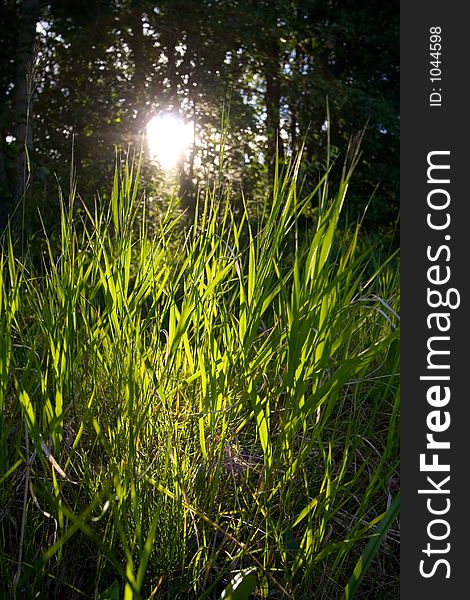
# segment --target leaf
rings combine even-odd
[[[98,600],[119,600],[119,584],[117,580],[115,580],[108,589],[104,591],[98,596]]]
[[[307,506],[303,509],[295,520],[292,526],[294,527],[298,525],[316,506],[320,500],[320,496],[317,496],[311,500]]]
[[[41,440],[41,447],[47,459],[50,463],[56,472],[63,477],[63,478],[68,480],[66,473],[63,470],[57,462],[56,460],[43,440]]]
[[[29,396],[26,391],[21,391],[19,395],[19,401],[21,406],[29,428],[31,430],[36,430],[36,422],[34,410]]]
[[[257,394],[253,410],[255,415],[256,423],[259,437],[267,465],[270,469],[272,465],[272,451],[269,420],[269,406],[266,401],[266,410],[263,410],[262,401]]]
[[[253,568],[248,568],[239,572],[235,575],[227,586],[222,592],[218,600],[248,600],[255,589],[257,584],[257,579]]]
[[[400,509],[400,496],[397,496],[388,509],[384,514],[380,524],[371,538],[358,561],[351,577],[345,589],[344,596],[344,600],[351,600],[355,595],[365,573],[369,567],[374,557],[378,551],[387,533],[398,514]]]

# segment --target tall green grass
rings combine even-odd
[[[10,238],[5,234],[0,262],[0,425],[1,577],[6,598],[208,598],[352,598],[396,598],[397,566],[398,363],[398,277],[394,261],[375,266],[371,250],[358,250],[359,227],[339,239],[338,221],[358,155],[353,148],[346,160],[339,188],[332,193],[326,174],[313,194],[303,198],[297,178],[299,163],[292,163],[282,177],[278,175],[263,220],[254,223],[245,209],[235,216],[230,191],[213,190],[200,199],[192,226],[182,235],[178,215],[168,210],[149,236],[144,204],[137,195],[138,169],[128,163],[117,168],[110,202],[78,213],[74,187],[62,205],[59,249],[49,246],[38,269],[26,258],[17,258]],[[308,236],[298,226],[299,215],[313,202],[318,202],[317,225]]]

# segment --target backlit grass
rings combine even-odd
[[[42,268],[33,268],[27,257],[18,258],[8,234],[4,236],[0,264],[0,522],[2,541],[0,571],[5,597],[32,598],[261,598],[334,599],[344,597],[381,598],[397,598],[398,421],[398,276],[394,260],[376,266],[372,251],[358,251],[358,228],[338,238],[338,221],[357,158],[354,148],[348,157],[338,189],[327,188],[327,173],[312,196],[302,197],[297,180],[298,163],[277,180],[263,219],[254,225],[246,210],[234,216],[230,192],[215,189],[200,198],[193,225],[182,235],[177,216],[169,210],[147,234],[144,204],[137,195],[137,174],[130,164],[117,168],[110,204],[99,204],[77,223],[75,191],[63,203],[60,247],[45,254]],[[318,202],[316,228],[307,236],[298,227],[298,216],[313,202]]]

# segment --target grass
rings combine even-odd
[[[129,164],[117,167],[110,205],[98,204],[78,220],[74,186],[62,206],[59,250],[49,247],[39,268],[25,257],[17,259],[11,239],[5,234],[0,262],[0,523],[2,542],[0,573],[5,597],[78,599],[209,598],[393,598],[398,597],[398,473],[398,275],[394,260],[376,266],[372,250],[359,250],[358,227],[338,240],[338,220],[358,155],[352,148],[337,190],[331,192],[327,172],[312,197],[303,197],[297,178],[299,163],[292,163],[284,177],[276,177],[273,195],[262,220],[252,223],[246,209],[235,217],[229,191],[214,189],[201,198],[193,224],[182,237],[178,214],[167,211],[149,236],[144,205],[137,196],[138,169]],[[299,231],[298,218],[315,197],[318,201],[317,226],[309,237]]]

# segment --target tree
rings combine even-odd
[[[19,7],[14,3],[6,3],[3,9],[2,20],[6,30],[2,34],[3,42],[8,41],[15,50],[13,60],[10,53],[8,63],[2,65],[2,94],[6,109],[1,114],[2,140],[0,154],[0,186],[3,197],[2,202],[2,212],[4,221],[7,205],[13,200],[15,204],[19,201],[23,193],[26,177],[26,154],[31,153],[33,137],[30,119],[31,106],[33,98],[33,69],[35,49],[36,25],[39,14],[39,0],[24,0]],[[8,177],[6,162],[5,141],[9,144],[15,143],[16,158],[13,172],[13,176]],[[9,127],[5,122],[5,113],[9,110],[11,121]],[[8,33],[12,24],[15,35],[15,41]]]
[[[393,219],[397,209],[398,97],[398,10],[396,2],[384,5],[376,0],[314,0],[162,0],[156,3],[145,0],[83,0],[43,3],[39,14],[37,0],[23,3],[23,18],[15,1],[9,0],[2,18],[6,28],[1,37],[21,41],[12,64],[1,59],[1,93],[7,100],[7,110],[0,114],[3,135],[0,145],[0,187],[12,190],[11,146],[5,138],[16,134],[14,114],[26,114],[21,76],[32,56],[36,20],[40,20],[38,57],[40,62],[31,120],[36,135],[30,153],[36,173],[34,198],[41,198],[42,210],[51,215],[56,213],[47,207],[57,203],[55,177],[66,187],[73,140],[75,162],[84,199],[92,199],[96,191],[108,188],[114,166],[111,154],[114,146],[124,152],[130,147],[139,150],[148,120],[159,111],[172,111],[195,123],[195,143],[180,167],[180,189],[192,190],[218,175],[221,114],[230,110],[224,173],[233,185],[243,186],[248,197],[258,194],[265,173],[272,182],[276,154],[281,161],[299,150],[304,141],[305,184],[314,186],[326,154],[326,98],[331,109],[330,140],[339,153],[346,147],[349,138],[368,123],[364,144],[364,161],[360,167],[353,192],[358,211],[381,179],[381,200],[375,221],[386,223]],[[163,177],[149,161],[143,162],[145,184],[158,186]]]

